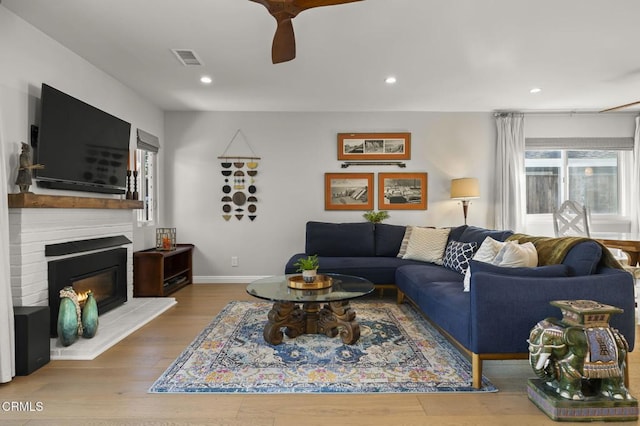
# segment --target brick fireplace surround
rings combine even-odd
[[[45,245],[89,239],[125,235],[129,240],[133,239],[134,209],[142,208],[142,203],[138,201],[98,198],[55,196],[31,194],[9,194],[10,257],[13,306],[48,306],[48,262],[78,255],[45,256]],[[80,339],[70,346],[64,347],[55,339],[51,339],[51,359],[92,359],[175,304],[175,298],[133,298],[133,243],[121,245],[127,249],[127,302],[101,316],[97,335],[91,339]]]

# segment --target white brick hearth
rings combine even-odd
[[[13,302],[14,306],[48,306],[48,262],[85,254],[94,253],[100,250],[61,256],[45,256],[45,245],[89,239],[123,235],[129,239],[133,240],[134,212],[130,209],[74,208],[9,208],[11,282]],[[127,248],[127,303],[101,316],[97,336],[92,339],[82,339],[67,348],[60,347],[56,339],[51,339],[52,359],[92,359],[113,345],[175,304],[175,300],[171,298],[156,299],[152,298],[141,298],[133,299],[133,244],[125,244],[121,246]]]
[[[87,239],[123,235],[132,241],[133,235],[133,214],[132,210],[102,209],[49,209],[29,208],[27,209],[9,209],[10,237],[10,253],[12,293],[14,306],[46,306],[48,302],[48,269],[47,262],[77,256],[78,254],[50,257],[45,257],[45,245]],[[122,246],[127,248],[127,299],[133,298],[133,244],[127,244]]]

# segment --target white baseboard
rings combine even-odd
[[[193,284],[225,284],[229,283],[236,284],[247,284],[258,279],[264,278],[268,276],[193,276]]]

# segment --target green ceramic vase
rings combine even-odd
[[[78,337],[78,321],[75,304],[69,297],[63,297],[60,301],[59,313],[58,317],[57,328],[58,337],[63,346],[68,346],[75,342]]]
[[[82,312],[81,316],[83,329],[83,337],[88,338],[94,337],[97,331],[98,325],[98,312],[97,303],[91,291],[89,291]]]

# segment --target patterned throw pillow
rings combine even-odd
[[[404,258],[413,229],[417,227],[413,226],[407,226],[405,229],[405,233],[398,253],[397,256],[399,258]],[[434,227],[418,227],[421,228],[435,229]]]
[[[478,244],[474,242],[466,242],[450,241],[447,245],[443,260],[443,266],[447,268],[458,272],[464,275],[468,268],[470,259],[472,259]]]
[[[447,242],[450,229],[446,228],[435,229],[429,228],[414,227],[411,232],[405,255],[404,254],[403,259],[408,259],[434,263],[442,266],[442,260]]]

